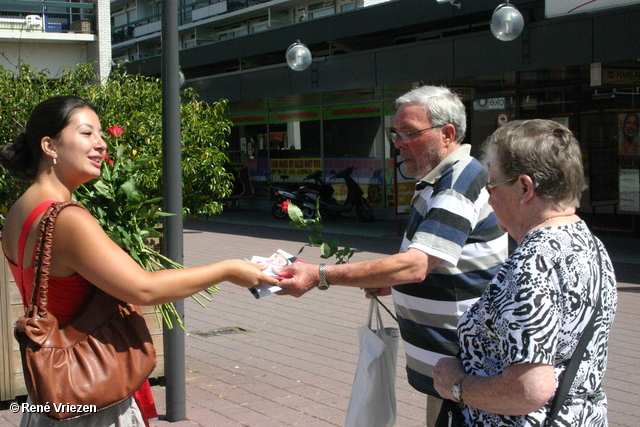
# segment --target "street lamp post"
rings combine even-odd
[[[174,215],[164,217],[164,248],[165,256],[179,264],[183,264],[182,184],[180,114],[180,82],[178,26],[178,0],[162,0],[162,133],[163,183],[163,211]],[[166,418],[171,422],[186,420],[185,336],[183,330],[175,325],[170,330],[165,323],[163,327],[166,389]],[[184,319],[184,301],[175,301],[175,306],[179,316]]]

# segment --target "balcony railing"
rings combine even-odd
[[[204,17],[208,17],[226,13],[231,11],[265,2],[271,0],[196,0],[195,2],[179,6],[178,14],[179,26],[203,18],[195,12],[196,10],[209,7]],[[140,27],[144,27],[141,32],[147,34],[146,27],[153,23],[161,20],[161,14],[156,14],[112,28],[112,43],[115,44],[129,40],[144,34],[136,34],[136,30]],[[214,6],[222,4],[222,8]],[[210,9],[213,5],[215,9]]]
[[[94,4],[90,3],[55,1],[13,0],[0,0],[0,30],[26,31],[33,32],[76,33],[94,33]]]

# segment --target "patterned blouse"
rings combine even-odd
[[[567,225],[541,228],[526,236],[489,285],[480,300],[468,310],[459,322],[458,332],[462,349],[461,357],[466,371],[469,375],[494,376],[501,373],[509,365],[525,363],[553,364],[557,381],[561,376],[594,309],[598,296],[602,299],[602,310],[597,316],[594,336],[587,348],[591,357],[581,363],[572,387],[558,416],[559,425],[607,427],[607,401],[602,385],[607,363],[607,344],[617,305],[616,281],[611,261],[602,243],[589,231],[583,221]],[[524,416],[504,416],[485,412],[465,405],[463,410],[468,426],[544,426],[545,417],[552,403],[552,398],[543,408]],[[595,246],[600,247],[600,260]]]

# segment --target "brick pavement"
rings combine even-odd
[[[153,421],[151,426],[246,426],[259,427],[282,426],[343,426],[358,352],[356,328],[366,320],[368,305],[360,290],[336,286],[325,292],[314,290],[300,299],[272,296],[256,301],[247,290],[224,283],[220,292],[203,309],[189,298],[185,304],[187,334],[186,341],[187,421],[172,423],[163,420]],[[640,426],[640,317],[637,313],[640,302],[639,259],[627,257],[630,250],[637,252],[638,239],[603,238],[614,260],[621,259],[620,270],[624,272],[624,282],[619,282],[619,308],[611,338],[609,362],[605,385],[609,400],[609,426]],[[184,260],[188,267],[225,259],[267,255],[279,247],[294,254],[307,240],[308,232],[291,228],[284,222],[276,222],[263,213],[257,217],[242,211],[225,214],[214,221],[189,221],[185,223]],[[376,258],[396,252],[399,243],[395,223],[386,221],[363,225],[350,217],[337,222],[325,222],[325,231],[339,238],[341,244],[349,244],[357,249],[353,262]],[[425,398],[406,383],[404,354],[400,343],[397,385],[398,427],[424,426]],[[154,385],[153,390],[160,414],[165,414],[165,388]],[[0,425],[18,425],[19,417],[0,407]],[[317,249],[306,248],[301,257],[311,262],[320,262]],[[384,314],[388,325],[393,322]],[[231,329],[236,333],[224,334]]]

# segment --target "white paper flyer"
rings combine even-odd
[[[275,273],[272,269],[272,267],[283,267],[295,263],[303,263],[306,262],[292,255],[281,249],[279,249],[269,257],[253,256],[250,261],[259,264],[267,264],[269,267],[262,272],[268,275],[279,278],[289,278],[286,276],[281,276]],[[276,285],[272,285],[264,283],[260,284],[249,289],[256,299],[258,299],[273,294],[283,289]]]

